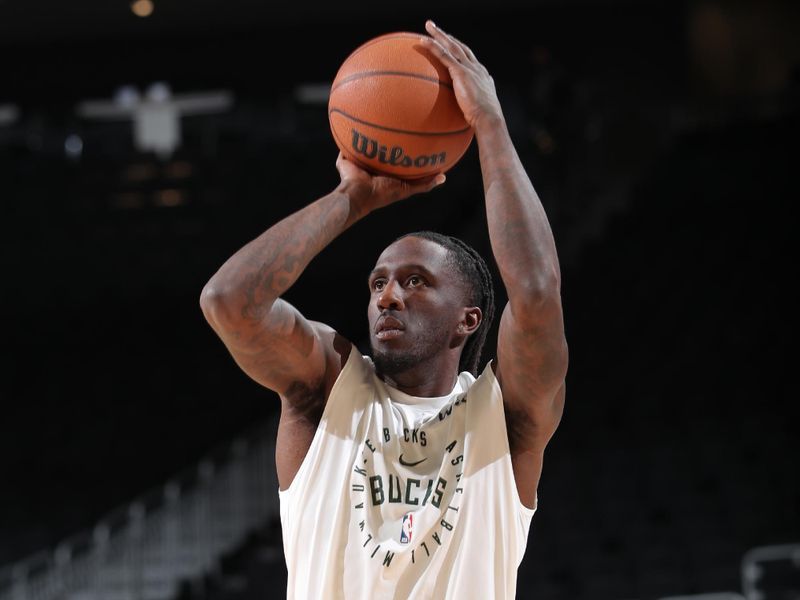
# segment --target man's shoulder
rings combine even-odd
[[[376,372],[374,362],[370,356],[362,353],[360,349],[354,344],[348,342],[347,354],[339,353],[342,358],[341,367],[331,392],[342,386],[361,385],[375,386]]]
[[[480,371],[477,377],[468,372],[462,372],[460,376],[464,389],[471,395],[485,395],[493,393],[498,393],[502,398],[502,391],[495,375],[494,366],[494,359],[487,361],[482,371]]]

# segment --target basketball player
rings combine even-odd
[[[567,355],[560,297],[560,271],[553,237],[544,211],[510,140],[492,79],[468,47],[429,22],[423,43],[450,71],[459,104],[478,141],[491,247],[510,301],[501,313],[496,358],[479,370],[481,347],[495,310],[490,275],[484,261],[462,241],[430,232],[413,233],[395,241],[381,253],[369,278],[370,298],[368,314],[372,359],[364,356],[344,337],[326,325],[309,320],[281,298],[313,258],[348,227],[371,212],[442,184],[444,175],[418,183],[370,175],[340,156],[336,162],[342,181],[334,191],[279,222],[234,254],[207,283],[200,300],[204,314],[244,372],[282,398],[276,460],[290,599],[507,599],[515,596],[517,568],[523,556],[531,519],[535,510],[544,451],[562,416]]]

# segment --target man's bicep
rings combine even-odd
[[[268,314],[257,322],[240,322],[236,328],[218,332],[236,362],[252,379],[281,395],[289,395],[293,389],[325,389],[326,377],[330,375],[329,365],[332,357],[335,332],[325,325],[309,321],[294,306],[279,298],[273,304]]]
[[[526,415],[530,419],[533,430],[555,428],[560,418],[563,401],[563,392],[559,393],[563,386],[567,368],[568,354],[560,303],[541,307],[534,316],[527,315],[522,319],[516,317],[510,305],[506,305],[501,318],[499,328],[496,372],[503,394],[504,402],[509,412]]]
[[[560,306],[546,307],[538,313],[536,319],[526,319],[524,323],[516,317],[508,304],[501,318],[498,336],[498,348],[495,372],[503,394],[509,445],[514,474],[520,499],[526,507],[535,508],[536,494],[542,470],[544,450],[559,424],[564,407],[567,352]]]

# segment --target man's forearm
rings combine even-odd
[[[275,301],[292,286],[313,258],[345,230],[363,215],[349,193],[347,185],[343,183],[334,191],[280,221],[243,247],[227,260],[207,284],[203,296],[224,305],[224,313],[231,318],[262,319]]]
[[[560,272],[554,239],[545,211],[517,154],[502,116],[492,117],[476,125],[476,134],[483,177],[488,226],[492,249],[512,306],[538,302],[548,295],[557,292],[560,284]]]

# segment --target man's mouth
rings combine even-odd
[[[388,316],[379,318],[375,327],[375,335],[378,340],[389,340],[394,339],[403,335],[405,327],[403,323],[394,317]]]

